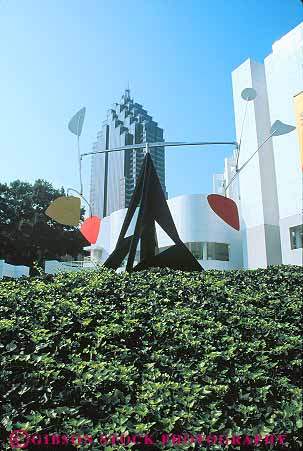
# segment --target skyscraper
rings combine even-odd
[[[105,154],[97,154],[92,157],[90,202],[93,214],[103,218],[117,210],[128,207],[140,171],[145,152],[141,149],[132,149],[124,151]],[[121,99],[120,103],[115,103],[107,114],[107,119],[103,122],[102,129],[97,136],[97,140],[93,146],[93,150],[98,151],[133,144],[148,142],[163,142],[163,131],[142,106],[134,102],[130,95],[129,89],[127,89]],[[151,148],[150,152],[163,189],[166,196],[165,177],[165,161],[164,148]]]

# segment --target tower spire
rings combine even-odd
[[[127,85],[127,89],[125,91],[125,99],[128,100],[130,99],[130,84],[128,80]]]

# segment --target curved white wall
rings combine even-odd
[[[168,200],[168,204],[180,237],[184,243],[195,242],[225,243],[230,246],[229,257],[229,261],[209,260],[200,260],[201,265],[206,269],[237,269],[243,267],[242,260],[242,256],[241,233],[237,231],[228,225],[215,214],[209,206],[206,195],[183,195]],[[102,220],[99,236],[96,245],[91,245],[92,259],[95,253],[100,257],[102,248],[102,254],[101,259],[103,260],[114,250],[122,225],[127,209],[122,209],[112,213],[112,214]],[[156,228],[159,248],[172,245],[173,243],[161,228],[157,224]],[[130,226],[127,235],[132,235],[136,220],[135,216]]]

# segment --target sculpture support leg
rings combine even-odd
[[[203,269],[199,263],[184,244],[179,236],[166,200],[158,177],[149,153],[147,153],[144,160],[140,175],[121,229],[120,235],[117,242],[116,248],[106,261],[105,266],[113,268],[117,268],[122,262],[128,251],[129,253],[126,268],[128,272],[159,266],[188,271],[202,271]],[[176,244],[167,250],[156,255],[157,244],[156,231],[156,221],[174,242]],[[139,210],[134,232],[131,237],[125,238],[128,229],[132,219],[139,205]],[[138,246],[139,240],[141,240],[140,261],[134,269],[134,262]]]

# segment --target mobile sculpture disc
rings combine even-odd
[[[146,151],[142,166],[120,233],[115,249],[104,263],[107,268],[117,269],[128,254],[126,268],[128,272],[141,270],[151,267],[167,267],[187,271],[202,271],[203,269],[198,261],[192,254],[180,238],[172,217],[150,154],[150,148],[165,147],[171,147],[223,145],[233,145],[236,149],[236,164],[235,173],[224,190],[224,195],[216,194],[211,194],[207,197],[210,208],[228,225],[238,231],[240,230],[240,223],[237,205],[233,199],[227,197],[227,190],[241,172],[270,138],[290,133],[295,127],[284,123],[278,120],[271,126],[270,134],[261,144],[245,163],[239,167],[239,161],[242,138],[248,103],[255,100],[257,93],[253,88],[247,88],[242,91],[241,96],[246,102],[239,143],[234,141],[218,142],[163,142],[134,144],[81,154],[79,142],[82,131],[86,108],[82,108],[73,116],[68,125],[69,130],[77,137],[77,146],[79,167],[80,191],[71,188],[67,189],[67,196],[62,196],[54,200],[46,210],[48,216],[61,224],[69,226],[80,226],[80,231],[90,244],[95,244],[101,227],[101,218],[92,215],[92,210],[90,205],[83,195],[82,170],[82,161],[83,157],[96,154],[105,154],[127,150],[142,149]],[[156,229],[157,222],[172,240],[175,244],[159,254],[158,252]],[[80,225],[81,207],[81,199],[89,206],[90,216]],[[127,231],[138,207],[138,214],[133,235],[126,237]],[[140,240],[140,262],[134,266],[136,252]],[[69,196],[71,191],[75,193],[80,197]]]

